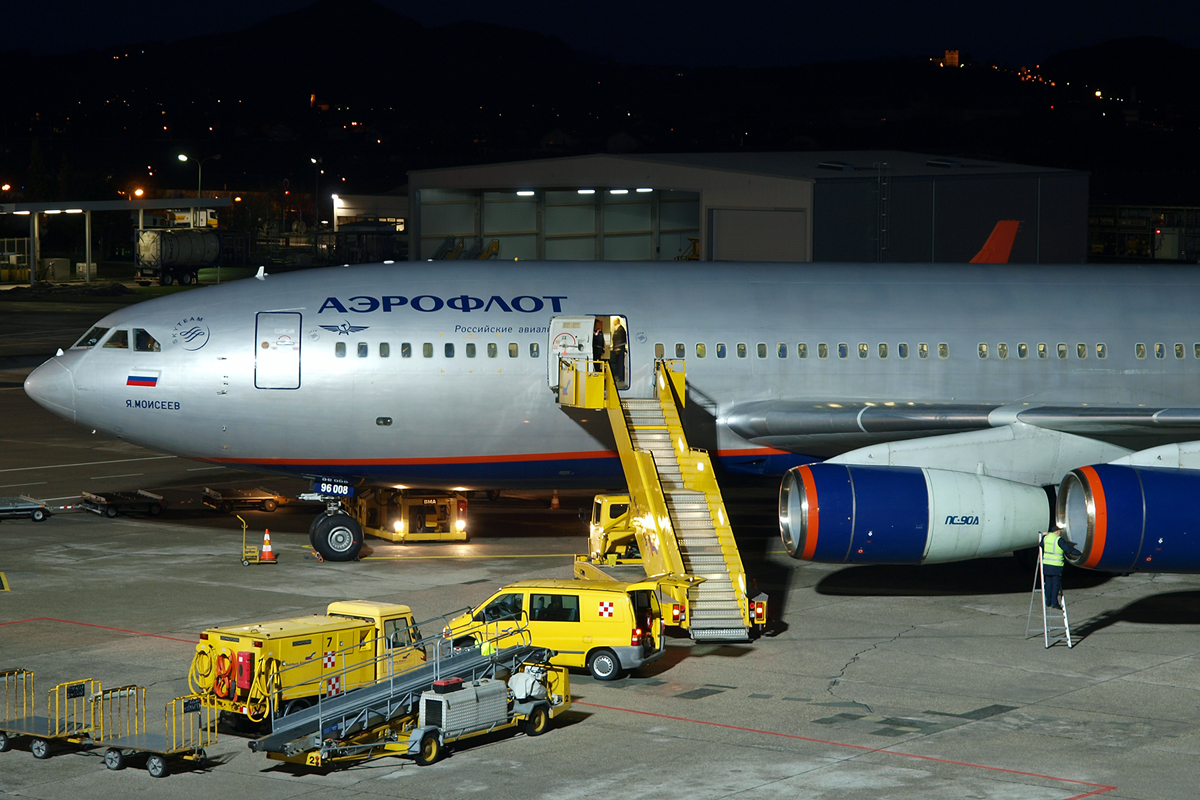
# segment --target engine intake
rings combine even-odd
[[[1052,506],[1043,488],[973,474],[923,468],[857,466],[826,463],[797,467],[785,474],[781,485],[779,512],[781,534],[786,550],[793,558],[827,563],[904,564],[947,562],[1034,546],[1051,519]]]

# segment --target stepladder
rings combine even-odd
[[[1047,603],[1045,576],[1041,547],[1039,546],[1031,593],[1029,611],[1027,619],[1026,640],[1041,633],[1046,649],[1058,643],[1065,643],[1069,649],[1074,647],[1071,634],[1065,594],[1060,591],[1057,604],[1061,606],[1061,625],[1055,624],[1058,608],[1048,608]],[[1035,602],[1040,610],[1041,616],[1041,629],[1037,628],[1033,614]]]

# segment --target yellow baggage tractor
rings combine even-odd
[[[202,768],[208,759],[204,748],[216,743],[216,710],[204,704],[200,695],[190,695],[176,698],[166,704],[164,712],[164,734],[150,733],[147,729],[145,710],[145,688],[136,685],[104,690],[93,698],[94,725],[92,742],[105,747],[104,760],[108,770],[121,770],[131,758],[145,758],[145,766],[152,777],[159,778],[167,776],[171,760],[190,762]]]
[[[5,691],[4,719],[0,723],[0,752],[10,750],[14,739],[29,738],[29,750],[37,760],[49,758],[58,744],[86,745],[89,741],[94,721],[90,699],[100,691],[99,681],[90,678],[59,683],[48,694],[46,716],[36,715],[35,681],[34,672],[22,669],[0,670],[0,679]]]

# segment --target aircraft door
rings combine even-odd
[[[256,316],[255,374],[255,387],[261,389],[298,389],[300,384],[301,314],[295,312],[259,312]]]
[[[559,316],[551,319],[549,334],[549,345],[547,349],[547,372],[549,387],[553,390],[559,389],[559,359],[592,359],[591,337],[595,319],[593,316]]]

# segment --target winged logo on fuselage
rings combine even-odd
[[[348,335],[368,329],[369,326],[361,326],[351,325],[347,322],[343,322],[339,325],[320,325],[321,328],[340,335]]]

